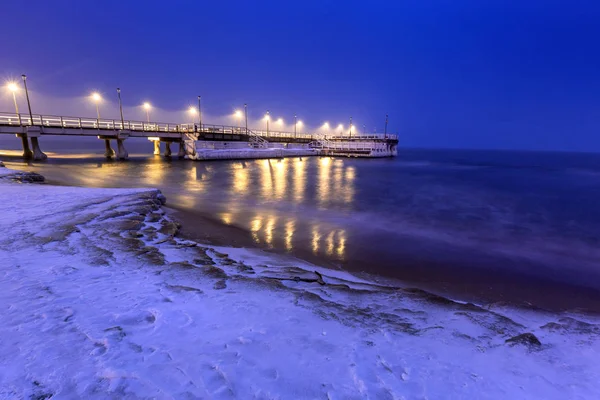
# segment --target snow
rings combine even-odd
[[[95,189],[16,183],[0,180],[0,200],[3,204],[0,230],[0,398],[112,398],[375,399],[529,399],[600,399],[599,318],[575,313],[556,314],[496,306],[481,307],[449,300],[420,291],[381,286],[350,275],[252,249],[213,248],[175,237],[176,226],[161,210],[159,192],[148,189]],[[504,340],[525,332],[534,333],[542,346],[507,345]]]

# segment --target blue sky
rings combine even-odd
[[[347,123],[351,115],[359,127],[382,130],[386,113],[390,113],[390,131],[399,132],[404,146],[600,151],[600,7],[597,2],[464,0],[364,1],[212,1],[26,1],[9,0],[3,4],[3,19],[0,29],[3,49],[0,58],[0,76],[6,79],[26,72],[33,91],[68,98],[82,97],[94,88],[112,97],[116,86],[122,87],[125,105],[133,107],[147,100],[165,110],[180,110],[194,103],[197,95],[202,94],[205,113],[212,115],[227,115],[248,102],[251,117],[259,118],[267,109],[290,122],[295,112],[310,125]]]

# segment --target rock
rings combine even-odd
[[[164,221],[161,221],[161,228],[159,229],[159,233],[169,236],[175,236],[175,235],[178,231],[180,227],[180,224],[178,223],[166,220],[162,220]]]
[[[135,219],[125,219],[118,222],[118,228],[123,231],[137,231],[139,230],[143,227],[144,223]]]
[[[227,287],[226,282],[225,280],[219,280],[214,284],[213,288],[217,290],[224,289]]]
[[[11,180],[15,182],[26,183],[40,183],[44,182],[45,178],[41,175],[36,173],[30,172],[16,172],[16,173],[4,176],[1,178]]]
[[[530,333],[524,333],[513,337],[506,340],[506,344],[507,343],[512,345],[521,344],[528,346],[534,346],[538,347],[541,346],[541,342],[539,340],[534,334]]]

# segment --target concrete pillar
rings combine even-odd
[[[33,159],[37,161],[45,160],[48,158],[46,154],[42,152],[40,147],[39,144],[39,138],[37,137],[31,137],[31,139],[33,150]]]
[[[165,142],[165,151],[164,156],[166,157],[170,157],[172,153],[171,154],[170,144],[172,143],[168,142]]]
[[[127,159],[128,157],[128,153],[124,146],[124,139],[116,139],[117,141],[117,147],[118,147],[117,151],[117,155],[118,159]]]
[[[29,145],[28,139],[26,135],[21,135],[20,137],[22,141],[23,151],[23,157],[26,159],[32,159],[33,157],[33,153],[30,148]]]
[[[160,142],[159,140],[155,140],[153,141],[154,145],[154,155],[160,155]]]
[[[185,147],[185,143],[182,141],[179,142],[179,146],[178,157],[180,158],[184,158],[186,154]]]
[[[105,151],[104,156],[108,158],[110,158],[114,157],[116,153],[115,154],[114,148],[113,150],[110,143],[110,139],[104,139],[105,143]]]

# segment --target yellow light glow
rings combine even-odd
[[[270,117],[269,114],[266,114],[264,118],[264,119],[268,121],[269,119],[270,121]]]
[[[263,223],[262,220],[264,219],[260,216],[257,217],[251,221],[251,234],[253,239],[256,243],[260,243],[260,239],[258,235],[258,234],[262,227]]]
[[[297,123],[297,125],[301,126],[303,123],[301,120],[298,120]]]
[[[331,129],[330,128],[330,126],[328,122],[326,122],[323,124],[323,128],[327,130]]]
[[[18,91],[18,86],[17,84],[13,82],[9,82],[8,84],[7,82],[7,89],[12,92],[14,92]]]
[[[192,114],[197,114],[197,112],[198,112],[196,108],[192,107],[191,106],[188,110],[189,113]]]
[[[290,251],[293,247],[292,245],[292,241],[294,233],[295,222],[293,220],[289,220],[285,225],[285,242],[286,250]]]
[[[240,110],[236,110],[234,114],[236,118],[241,118],[242,116],[242,112]]]
[[[103,99],[102,98],[99,93],[95,92],[91,94],[91,97],[94,102],[99,102]]]
[[[342,130],[343,130],[343,124],[339,124],[337,128],[337,129]]]
[[[277,122],[279,125],[283,125],[283,119],[281,118],[280,117],[277,121]]]
[[[319,250],[319,242],[321,238],[321,232],[320,234],[318,225],[313,225],[312,230],[312,238],[311,242],[312,246],[312,250],[314,254],[318,254]]]
[[[146,102],[143,105],[144,109],[149,110],[151,107],[150,103]]]

